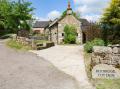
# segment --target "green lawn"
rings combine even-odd
[[[31,50],[31,47],[30,46],[26,46],[20,43],[15,41],[16,40],[8,40],[6,44],[7,44],[8,47],[13,48],[17,50],[25,50],[23,51]]]
[[[113,79],[115,80],[101,79],[92,79],[90,68],[91,56],[91,54],[85,53],[84,52],[85,63],[87,74],[89,79],[92,84],[96,86],[96,89],[120,89],[120,79],[115,79],[117,80]]]

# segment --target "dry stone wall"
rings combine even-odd
[[[120,45],[113,45],[111,46],[106,46],[108,47],[102,46],[95,46],[93,47],[93,51],[91,59],[92,64],[91,62],[92,67],[93,67],[100,64],[104,64],[111,65],[115,67],[120,68]]]
[[[25,37],[20,37],[18,35],[16,41],[23,44],[24,45],[28,45],[32,47],[32,49],[37,50],[39,50],[47,48],[54,46],[54,42],[50,42],[40,43],[36,43],[34,39],[30,39]]]
[[[16,36],[18,37],[16,37],[17,39],[16,38],[17,42],[19,42],[23,44],[24,45],[29,45],[33,42],[31,40],[25,37]]]

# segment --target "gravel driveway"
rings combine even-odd
[[[77,80],[79,85],[79,89],[95,89],[89,81],[87,75],[86,71],[85,70],[85,66],[83,52],[83,46],[81,45],[82,46],[71,45],[67,46],[63,45],[57,45],[55,46],[47,49],[36,51],[30,51],[33,52],[39,56],[44,58],[49,61],[60,70],[66,73],[67,74],[71,75],[73,77]]]
[[[77,84],[75,80],[76,79],[74,79],[68,75],[60,71],[50,63],[42,58],[36,56],[35,54],[26,52],[20,52],[13,50],[10,49],[4,46],[3,43],[0,42],[0,89],[78,89]]]

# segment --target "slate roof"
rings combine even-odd
[[[82,26],[89,26],[90,24],[87,19],[83,19],[83,18],[78,19],[82,23]],[[61,20],[61,18],[57,18],[53,21],[50,24],[49,27],[51,27],[52,25],[56,24],[58,21]],[[77,18],[76,18],[77,19]]]
[[[49,25],[50,21],[36,21],[36,22],[33,26],[33,28],[45,28]]]
[[[89,26],[90,24],[87,19],[86,19],[80,18],[82,19],[79,19],[82,24],[82,26]]]
[[[60,19],[61,18],[56,18],[55,20],[50,23],[49,27],[50,27],[57,23]]]
[[[34,28],[45,28],[49,26],[50,27],[58,22],[61,18],[58,18],[53,21],[52,22],[48,21],[36,21],[36,22],[33,27]],[[85,26],[89,26],[91,24],[86,20],[88,19],[86,19],[80,18],[82,19],[78,19],[82,24],[83,28]]]

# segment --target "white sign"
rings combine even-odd
[[[92,78],[96,78],[105,79],[119,79],[120,77],[120,70],[119,69],[112,66],[113,65],[102,64],[98,64],[100,65],[96,65],[92,70]]]

